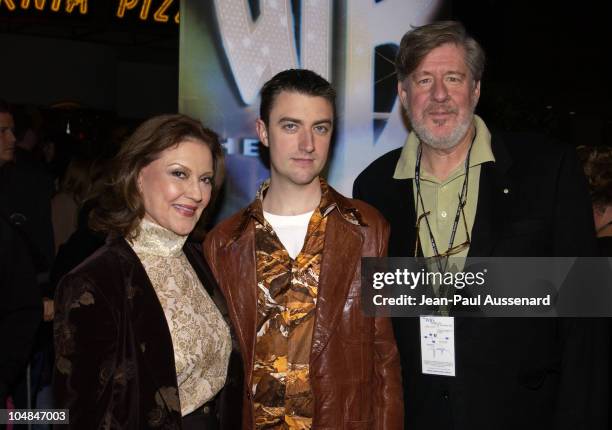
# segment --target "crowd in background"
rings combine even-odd
[[[0,329],[2,333],[3,353],[0,359],[0,408],[52,408],[51,380],[53,365],[53,298],[58,281],[104,243],[104,238],[90,230],[87,224],[88,214],[94,204],[95,185],[102,180],[105,165],[119,146],[119,142],[131,129],[129,122],[113,122],[97,113],[78,113],[54,109],[41,110],[23,106],[9,106],[6,102],[0,101],[2,156],[0,162],[0,219],[2,231],[0,283],[3,297],[0,316]]]

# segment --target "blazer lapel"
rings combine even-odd
[[[476,214],[472,230],[471,241],[468,257],[480,257],[492,255],[495,247],[499,240],[501,228],[504,224],[504,220],[509,212],[509,204],[510,200],[508,194],[512,192],[510,180],[507,173],[512,163],[511,159],[501,139],[492,139],[492,148],[496,161],[484,163],[481,168],[479,184],[478,199]]]
[[[310,360],[314,361],[320,354],[328,342],[341,316],[345,305],[352,280],[356,278],[355,273],[360,270],[361,253],[363,238],[356,227],[343,219],[338,211],[334,210],[331,214],[326,227],[325,240],[318,291],[315,321],[315,329],[313,334]]]

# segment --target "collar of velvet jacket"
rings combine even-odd
[[[337,209],[343,220],[357,226],[367,227],[359,210],[346,198],[329,186],[323,178],[319,178],[321,189],[321,200],[318,209],[324,218]],[[252,218],[256,219],[259,223],[264,224],[263,208],[262,207],[263,198],[269,186],[270,180],[268,179],[261,185],[253,202],[242,211],[241,219],[230,240],[227,245],[231,244],[239,238],[244,232]]]

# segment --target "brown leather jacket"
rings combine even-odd
[[[346,198],[329,187],[331,205],[321,209],[328,217],[310,359],[310,380],[315,403],[314,410],[313,429],[401,429],[403,425],[403,405],[399,358],[390,319],[365,317],[361,309],[360,285],[361,257],[386,255],[389,227],[384,219],[375,209],[363,202]],[[206,236],[204,251],[228,304],[229,315],[236,328],[244,361],[243,429],[254,428],[251,383],[256,336],[257,306],[257,291],[253,212],[258,206],[254,203],[221,223]]]

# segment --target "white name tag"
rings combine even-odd
[[[454,330],[454,317],[430,316],[420,316],[420,323],[421,349],[422,373],[426,374],[446,376],[455,376],[455,353]]]

